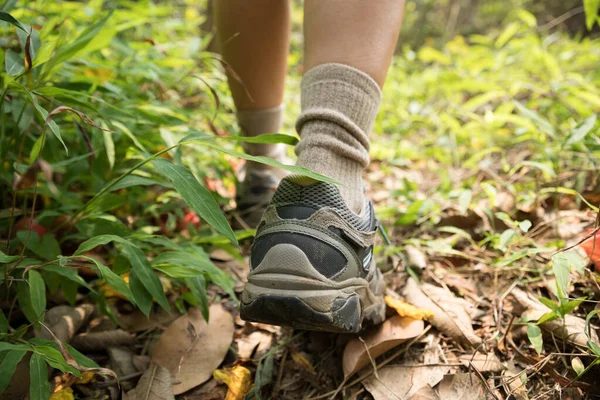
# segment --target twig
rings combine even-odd
[[[548,23],[538,28],[539,31],[544,31],[548,30],[581,13],[584,11],[584,6],[579,7],[575,8],[568,11],[559,16]]]
[[[374,375],[378,380],[379,378],[379,376],[377,370],[377,366],[374,360],[371,355],[368,347],[366,343],[360,335],[358,338],[363,344],[367,355],[373,368],[374,374]]]
[[[278,393],[280,389],[285,365],[287,360],[288,350],[287,348],[284,348],[284,350],[280,364],[280,368],[279,368],[277,380],[273,394],[274,394]]]

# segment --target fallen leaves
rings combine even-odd
[[[478,353],[472,354],[466,354],[459,356],[459,360],[465,367],[470,368],[471,366],[480,372],[490,372],[497,373],[501,372],[506,369],[495,354],[491,353]]]
[[[440,383],[437,391],[439,399],[448,400],[486,400],[487,398],[485,389],[480,379],[474,374],[463,374],[446,375]]]
[[[372,359],[373,360],[382,354],[406,341],[419,335],[424,329],[424,325],[423,321],[407,317],[394,316],[364,335],[362,339],[354,339],[348,342],[344,350],[342,364],[345,378],[351,375],[368,365]]]
[[[222,362],[228,350],[233,338],[234,329],[233,316],[219,304],[215,304],[210,307],[210,317],[208,325],[197,308],[190,309],[187,313],[173,322],[162,335],[155,347],[152,359],[155,363],[167,369],[173,377],[173,394],[179,394],[199,385],[209,379],[214,371]]]
[[[462,343],[476,347],[482,342],[482,338],[476,335],[471,324],[471,318],[468,312],[470,305],[464,300],[457,297],[447,289],[434,286],[426,283],[419,285],[413,278],[409,278],[405,287],[403,293],[407,301],[413,304],[419,304],[420,306],[433,312],[433,316],[430,320],[431,324],[450,337]]]
[[[408,399],[419,392],[423,387],[427,390],[432,388],[440,382],[448,371],[450,367],[440,366],[400,365],[393,365],[384,367],[378,371],[378,377],[372,376],[362,382],[365,387],[375,400],[402,399]]]
[[[123,396],[123,400],[173,400],[175,399],[172,388],[171,375],[167,369],[158,365],[153,363],[142,376],[136,388],[128,392]]]
[[[243,400],[248,392],[249,392],[252,386],[251,372],[245,367],[241,365],[237,365],[231,368],[227,368],[214,371],[213,376],[216,380],[223,382],[228,386],[228,392],[225,400]]]

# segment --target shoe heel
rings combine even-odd
[[[256,293],[258,287],[248,284],[242,297],[250,297],[254,299],[247,303],[242,302],[240,311],[242,320],[265,323],[273,325],[290,326],[297,329],[315,330],[345,333],[355,333],[360,331],[362,323],[362,308],[358,294],[346,298],[338,298],[334,299],[330,309],[325,311],[318,311],[308,305],[302,298],[303,293],[292,293],[288,295],[263,293]],[[305,296],[311,296],[308,290]],[[247,291],[255,291],[250,295]]]

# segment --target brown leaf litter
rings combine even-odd
[[[173,378],[173,394],[180,394],[208,380],[223,360],[233,339],[234,329],[234,323],[232,315],[219,304],[213,304],[209,309],[210,315],[208,325],[197,308],[192,308],[184,315],[175,320],[163,334],[154,348],[152,358],[153,362],[165,368],[170,372]]]

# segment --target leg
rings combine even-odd
[[[306,71],[302,83],[302,111],[296,124],[301,140],[296,149],[299,165],[332,177],[340,182],[340,186],[295,175],[283,179],[260,225],[250,256],[251,269],[246,287],[241,297],[241,317],[248,320],[287,325],[303,329],[349,332],[358,332],[366,321],[380,323],[385,319],[384,280],[374,262],[373,247],[377,226],[372,204],[364,198],[362,171],[368,165],[369,133],[375,119],[381,98],[381,89],[390,63],[401,22],[403,0],[366,1],[362,0],[305,0]]]
[[[377,113],[381,96],[380,89],[385,79],[391,60],[400,28],[404,4],[404,0],[383,0],[375,2],[356,0],[305,0],[305,46],[306,72],[302,86],[302,113],[296,125],[302,139],[296,150],[299,157],[298,164],[333,177],[342,183],[340,190],[347,203],[356,213],[364,209],[365,201],[363,192],[362,171],[368,164],[369,134]]]
[[[228,81],[237,111],[238,122],[244,135],[249,136],[280,132],[283,115],[283,98],[289,46],[289,2],[285,0],[215,0],[214,5],[217,43],[223,58],[234,72],[228,74]],[[245,225],[238,220],[237,227],[256,226],[280,179],[284,176],[284,172],[258,163],[247,162],[239,177],[242,182],[238,189],[237,202],[239,217],[244,221]],[[285,145],[249,144],[244,146],[247,154],[270,157],[285,162]]]
[[[229,73],[229,84],[237,110],[252,110],[278,107],[282,104],[289,47],[289,29],[290,25],[289,2],[284,0],[215,0],[214,5],[217,43],[222,56],[238,76],[241,83]]]
[[[399,33],[403,14],[404,0],[382,0],[375,2],[356,0],[305,0],[305,71],[320,65],[330,63],[337,63],[351,66],[370,75],[381,88],[387,74]]]

